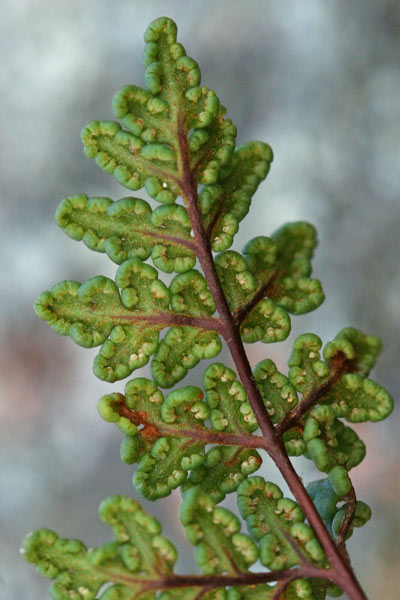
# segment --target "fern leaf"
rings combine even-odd
[[[343,466],[348,470],[359,464],[365,456],[365,445],[354,431],[343,424],[339,419],[344,417],[348,422],[378,421],[388,417],[394,405],[391,396],[375,382],[366,378],[375,361],[380,349],[380,341],[374,336],[367,336],[360,331],[352,328],[346,328],[340,332],[333,341],[325,345],[324,354],[325,362],[321,357],[322,342],[318,336],[311,334],[303,334],[295,341],[289,363],[289,380],[303,396],[303,401],[307,406],[307,400],[315,398],[315,402],[306,413],[306,418],[301,424],[308,454],[313,460],[319,470],[329,473],[334,466]]]
[[[88,347],[102,346],[94,362],[94,372],[100,378],[111,382],[127,377],[134,370],[147,364],[150,356],[154,354],[152,368],[156,381],[164,387],[170,387],[185,376],[188,370],[194,366],[203,358],[212,358],[221,350],[221,342],[216,332],[196,327],[172,327],[159,345],[159,331],[179,321],[184,307],[189,310],[184,316],[189,324],[193,314],[211,314],[216,308],[201,275],[193,271],[176,277],[171,284],[172,294],[158,278],[157,271],[136,257],[123,262],[116,273],[116,283],[106,277],[98,276],[81,285],[77,282],[68,281],[55,285],[51,291],[45,292],[36,300],[35,310],[39,317],[47,321],[54,330],[63,335],[70,335],[77,344]],[[198,302],[198,309],[194,310],[195,303],[191,301],[195,289],[201,289]],[[183,335],[185,341],[177,347],[173,346]],[[170,301],[177,311],[169,310]]]
[[[338,508],[338,504],[346,500],[346,488],[338,487],[337,482],[334,477],[330,474],[329,478],[312,482],[307,486],[307,490],[330,533],[337,537],[342,522],[347,509],[347,504]],[[357,500],[354,515],[347,532],[346,539],[350,538],[355,527],[361,527],[368,522],[371,517],[371,508],[364,502]]]
[[[113,528],[116,541],[88,550],[81,541],[60,538],[52,531],[43,529],[30,534],[26,539],[23,546],[23,556],[27,561],[35,564],[40,574],[55,580],[50,589],[50,593],[54,600],[92,600],[97,597],[102,600],[130,600],[133,594],[149,600],[155,599],[156,591],[146,591],[147,583],[155,583],[172,572],[177,556],[174,545],[161,534],[161,527],[158,521],[143,510],[138,502],[123,496],[114,496],[104,501],[100,506],[99,513],[102,520]],[[98,597],[97,594],[102,586],[110,583],[114,584]]]
[[[244,572],[258,559],[258,552],[255,543],[247,536],[241,533],[239,519],[232,513],[226,509],[219,507],[199,488],[193,487],[184,493],[180,514],[181,521],[188,539],[195,547],[195,554],[197,563],[202,571],[207,574]]]
[[[199,487],[203,491],[216,503],[222,502],[227,494],[236,491],[242,481],[259,469],[262,463],[262,459],[257,451],[249,448],[241,448],[237,446],[223,446],[219,445],[212,448],[207,452],[204,461],[201,466],[194,468],[191,472],[188,478],[181,486],[182,493],[194,485]]]
[[[240,221],[245,217],[249,209],[252,197],[263,179],[267,176],[273,157],[271,148],[267,144],[256,141],[245,144],[237,148],[233,155],[230,167],[227,174],[222,173],[216,184],[204,186],[199,195],[199,203],[205,228],[209,233],[212,249],[217,252],[225,250],[231,246],[235,234],[237,233]]]
[[[212,315],[216,310],[215,302],[208,288],[207,283],[203,275],[196,270],[192,270],[175,277],[172,281],[169,288],[171,295],[171,307],[175,312],[188,314],[197,317]]]
[[[121,394],[112,394],[101,397],[98,406],[100,415],[109,422],[114,422],[128,437],[122,445],[121,453],[124,460],[129,463],[136,462],[140,463],[133,479],[136,488],[145,498],[154,499],[168,495],[186,479],[188,471],[202,464],[205,460],[204,441],[200,438],[204,427],[204,421],[209,415],[208,407],[202,401],[202,390],[193,386],[188,386],[170,393],[165,398],[154,382],[144,378],[138,378],[126,383],[125,396]],[[184,434],[187,429],[193,437]],[[199,439],[195,437],[197,432]]]
[[[258,427],[258,423],[247,399],[247,395],[241,382],[238,380],[235,372],[221,363],[215,363],[206,368],[203,375],[203,386],[206,393],[206,401],[210,409],[210,420],[213,427],[218,431],[222,431],[234,433],[240,433],[244,431],[253,432]]]
[[[230,120],[224,119],[225,112],[214,92],[200,85],[200,71],[196,62],[186,55],[184,48],[177,40],[177,29],[173,20],[163,17],[152,22],[145,32],[145,42],[144,61],[147,90],[131,85],[125,86],[115,95],[113,105],[115,114],[130,131],[124,131],[118,123],[93,121],[82,130],[82,138],[87,156],[94,158],[101,168],[114,175],[121,184],[130,189],[137,190],[145,185],[148,193],[158,201],[167,204],[173,203],[181,191],[176,181],[183,176],[180,155],[182,140],[191,132],[187,142],[190,155],[190,166],[199,183],[211,184],[217,181],[220,169],[230,160],[235,147],[236,129]]]
[[[164,338],[159,344],[153,360],[151,364],[151,370],[153,378],[161,387],[170,388],[186,376],[188,370],[192,368],[198,364],[200,360],[213,358],[222,350],[222,344],[217,333],[191,327],[174,327],[169,330]]]
[[[126,384],[125,395],[117,393],[105,395],[99,400],[98,407],[99,413],[106,421],[115,423],[126,436],[121,445],[121,458],[128,463],[138,462],[138,468],[134,476],[134,486],[145,498],[154,499],[168,495],[179,485],[184,490],[197,484],[211,496],[215,502],[220,502],[226,494],[236,490],[241,481],[260,467],[262,461],[258,453],[252,448],[215,444],[206,454],[206,445],[217,443],[220,432],[242,434],[255,429],[252,421],[243,419],[247,413],[247,400],[232,372],[221,364],[207,368],[205,377],[210,387],[211,371],[214,377],[224,369],[230,376],[230,389],[234,388],[236,394],[233,399],[240,397],[239,403],[229,408],[234,425],[222,429],[218,418],[210,418],[215,406],[211,410],[209,396],[206,404],[203,400],[203,393],[198,387],[190,386],[174,390],[165,397],[153,381],[143,378],[133,379]],[[228,396],[219,406],[227,406],[232,403],[232,396]],[[205,419],[211,419],[212,430],[205,425]]]
[[[186,209],[179,205],[161,206],[153,211],[147,202],[141,199],[129,197],[114,202],[108,198],[89,198],[84,194],[78,194],[63,200],[56,212],[56,222],[71,238],[85,243],[90,249],[107,254],[111,260],[118,264],[135,257],[145,260],[151,256],[156,267],[167,273],[187,271],[194,266],[196,259],[190,246],[193,240],[190,235],[191,225]]]
[[[274,424],[282,420],[287,413],[297,405],[298,399],[296,390],[287,377],[279,372],[272,360],[267,359],[258,363],[254,369],[254,377],[263,398],[269,417]]]
[[[303,513],[295,501],[284,497],[279,487],[272,483],[264,481],[262,477],[254,476],[241,483],[238,490],[238,505],[241,515],[246,521],[247,527],[253,538],[260,542],[260,560],[263,565],[273,570],[277,570],[290,567],[299,563],[301,554],[306,556],[309,561],[316,564],[323,565],[326,561],[324,553],[311,527],[304,522],[305,518]]]
[[[313,390],[320,388],[330,381],[331,383],[321,396],[323,403],[329,405],[335,417],[342,417],[350,422],[373,421],[378,421],[387,417],[393,409],[393,401],[389,393],[372,380],[366,378],[375,361],[380,349],[380,341],[374,336],[367,336],[360,331],[352,328],[346,328],[337,335],[334,341],[327,344],[324,349],[324,355],[325,361],[321,360],[320,351],[323,345],[319,337],[312,334],[305,334],[298,337],[294,344],[292,354],[289,360],[289,378],[298,391],[305,396],[311,394]]]
[[[349,470],[355,467],[364,459],[366,452],[365,445],[354,430],[344,425],[339,419],[335,418],[333,410],[328,406],[319,405],[310,412],[305,424],[303,437],[306,443],[307,452],[319,470],[327,473],[337,465],[342,466]]]
[[[323,302],[324,295],[319,281],[308,277],[311,272],[311,261],[313,250],[316,244],[315,228],[306,223],[293,223],[285,226],[279,230],[270,238],[260,236],[250,241],[243,250],[243,256],[236,251],[225,251],[218,255],[215,260],[218,275],[229,305],[241,327],[242,340],[248,343],[260,341],[267,343],[282,341],[289,335],[291,326],[288,312],[297,315],[314,310]]]
[[[315,279],[310,279],[311,269],[311,259],[317,242],[315,228],[306,222],[288,223],[268,238],[260,236],[250,241],[244,248],[244,253],[251,272],[256,280],[255,296],[264,290],[267,297],[273,299],[279,305],[294,315],[304,314],[315,309],[323,302],[324,298],[320,282]]]

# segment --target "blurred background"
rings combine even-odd
[[[33,298],[62,279],[84,280],[99,273],[113,277],[116,265],[66,237],[56,226],[52,217],[61,199],[77,191],[117,199],[130,194],[82,154],[80,129],[91,119],[112,119],[111,97],[125,83],[143,84],[142,56],[143,32],[151,20],[164,14],[177,21],[180,41],[201,66],[204,84],[216,91],[239,130],[238,143],[258,139],[270,142],[276,156],[270,174],[255,196],[251,212],[242,225],[233,248],[239,249],[251,236],[268,235],[286,221],[307,220],[316,225],[321,241],[314,260],[314,275],[321,279],[328,299],[317,312],[293,319],[293,329],[287,343],[247,346],[252,363],[270,356],[284,372],[293,339],[301,332],[314,331],[327,342],[344,326],[353,325],[384,339],[384,352],[372,376],[397,398],[399,393],[400,283],[400,167],[399,162],[400,118],[400,4],[394,0],[356,0],[348,2],[313,0],[213,1],[65,0],[4,0],[0,40],[3,58],[2,145],[0,240],[2,246],[0,348],[1,405],[0,596],[6,600],[46,599],[48,583],[17,555],[21,540],[29,530],[46,525],[66,537],[80,537],[90,546],[110,540],[110,532],[97,518],[97,506],[108,494],[123,493],[138,497],[130,484],[133,470],[119,459],[120,431],[101,420],[96,411],[97,397],[112,390],[122,391],[124,382],[111,385],[97,380],[90,369],[96,350],[85,350],[52,332],[32,311]],[[399,418],[397,409],[389,421],[356,427],[368,449],[367,459],[352,472],[358,497],[371,505],[374,519],[349,542],[353,563],[370,598],[400,598],[399,522],[400,462]],[[179,493],[161,502],[143,504],[163,520],[166,531],[181,549],[180,569],[193,568],[177,524]],[[297,459],[295,464],[306,482],[318,477],[309,462]],[[276,482],[281,481],[268,459],[261,474]],[[199,384],[204,364],[190,375],[190,383]]]

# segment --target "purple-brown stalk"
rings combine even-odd
[[[337,584],[348,596],[351,600],[368,600],[354,574],[348,559],[343,553],[343,538],[339,547],[331,537],[315,506],[290,461],[283,443],[282,434],[293,421],[299,417],[298,411],[288,417],[282,425],[275,428],[268,415],[255,380],[241,339],[238,321],[232,314],[219,280],[212,254],[209,236],[204,229],[198,203],[197,183],[190,166],[186,134],[181,120],[178,125],[179,153],[179,160],[182,176],[179,185],[190,217],[195,244],[195,251],[218,311],[221,324],[221,333],[230,351],[241,381],[246,391],[249,402],[255,414],[264,439],[263,445],[283,476],[318,538],[327,556],[331,566],[330,570],[318,569],[309,563],[303,564],[299,568],[273,573],[273,578],[282,582],[279,586],[277,600],[284,591],[289,582],[296,578],[309,577],[321,577]],[[307,402],[308,409],[317,401],[320,394],[316,393]],[[214,576],[210,578],[215,582],[222,576]],[[338,375],[331,377],[336,380]]]

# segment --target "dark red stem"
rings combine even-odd
[[[97,569],[102,573],[106,575],[109,580],[115,583],[122,583],[127,586],[131,586],[137,589],[139,585],[143,591],[155,589],[160,590],[198,587],[206,590],[210,590],[221,587],[256,585],[278,581],[284,581],[286,585],[295,579],[308,577],[315,578],[323,578],[333,581],[333,572],[328,570],[308,564],[294,569],[287,569],[276,571],[254,573],[254,572],[239,573],[232,575],[223,575],[219,574],[209,575],[184,575],[172,574],[160,575],[152,579],[142,576],[133,574],[130,576],[100,567]]]
[[[339,546],[344,548],[347,534],[350,528],[355,514],[356,506],[357,501],[355,492],[352,486],[346,498],[347,502],[346,506],[346,510],[344,518],[340,526],[339,531],[337,537],[337,543]]]
[[[256,383],[240,336],[240,332],[229,307],[216,271],[208,236],[204,229],[198,204],[197,183],[190,168],[187,141],[182,122],[178,122],[178,130],[180,153],[180,159],[183,176],[180,186],[190,217],[195,241],[197,246],[197,256],[214,299],[223,327],[222,334],[229,348],[239,376],[246,391],[249,402],[255,414],[264,437],[269,447],[268,453],[274,461],[301,507],[324,549],[333,570],[329,579],[339,585],[347,594],[351,600],[368,600],[350,566],[331,537],[296,471],[293,467],[285,450],[282,438],[275,429],[268,415]]]

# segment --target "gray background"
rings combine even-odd
[[[351,324],[383,338],[386,350],[372,376],[398,397],[399,308],[399,180],[400,12],[398,2],[386,0],[325,1],[321,0],[208,1],[46,0],[39,2],[5,0],[0,40],[3,47],[1,131],[2,145],[1,212],[2,279],[0,368],[1,396],[0,596],[6,600],[45,599],[48,584],[17,556],[19,544],[28,530],[47,525],[64,536],[81,537],[90,546],[108,541],[110,533],[98,520],[95,509],[103,498],[114,493],[134,494],[130,482],[133,469],[119,461],[120,432],[97,417],[96,398],[112,389],[122,391],[123,383],[111,385],[96,380],[90,369],[95,350],[85,350],[56,335],[32,314],[32,298],[63,278],[82,280],[100,273],[112,276],[116,265],[67,238],[55,225],[52,216],[62,197],[78,192],[117,198],[130,194],[83,155],[79,132],[90,119],[111,119],[111,95],[125,83],[144,84],[141,62],[143,32],[150,21],[164,13],[178,22],[180,40],[201,66],[204,84],[215,89],[239,129],[238,143],[257,138],[269,142],[276,153],[271,173],[256,195],[250,215],[242,225],[234,247],[238,249],[252,236],[270,233],[284,222],[304,219],[316,224],[321,239],[313,273],[323,281],[327,299],[319,311],[295,319],[291,336],[285,344],[247,346],[252,363],[269,356],[284,370],[293,337],[302,332],[315,331],[327,342],[343,326]],[[398,410],[388,422],[356,427],[369,448],[366,460],[352,472],[359,498],[372,505],[373,519],[349,544],[353,562],[370,598],[399,598],[399,463]],[[148,507],[163,518],[167,531],[182,549],[184,542],[176,525],[179,493]],[[316,476],[308,461],[295,461],[306,482]],[[263,475],[279,482],[275,469],[265,460]],[[180,569],[193,568],[189,558],[179,562]],[[189,382],[199,384],[201,371],[194,372]]]

